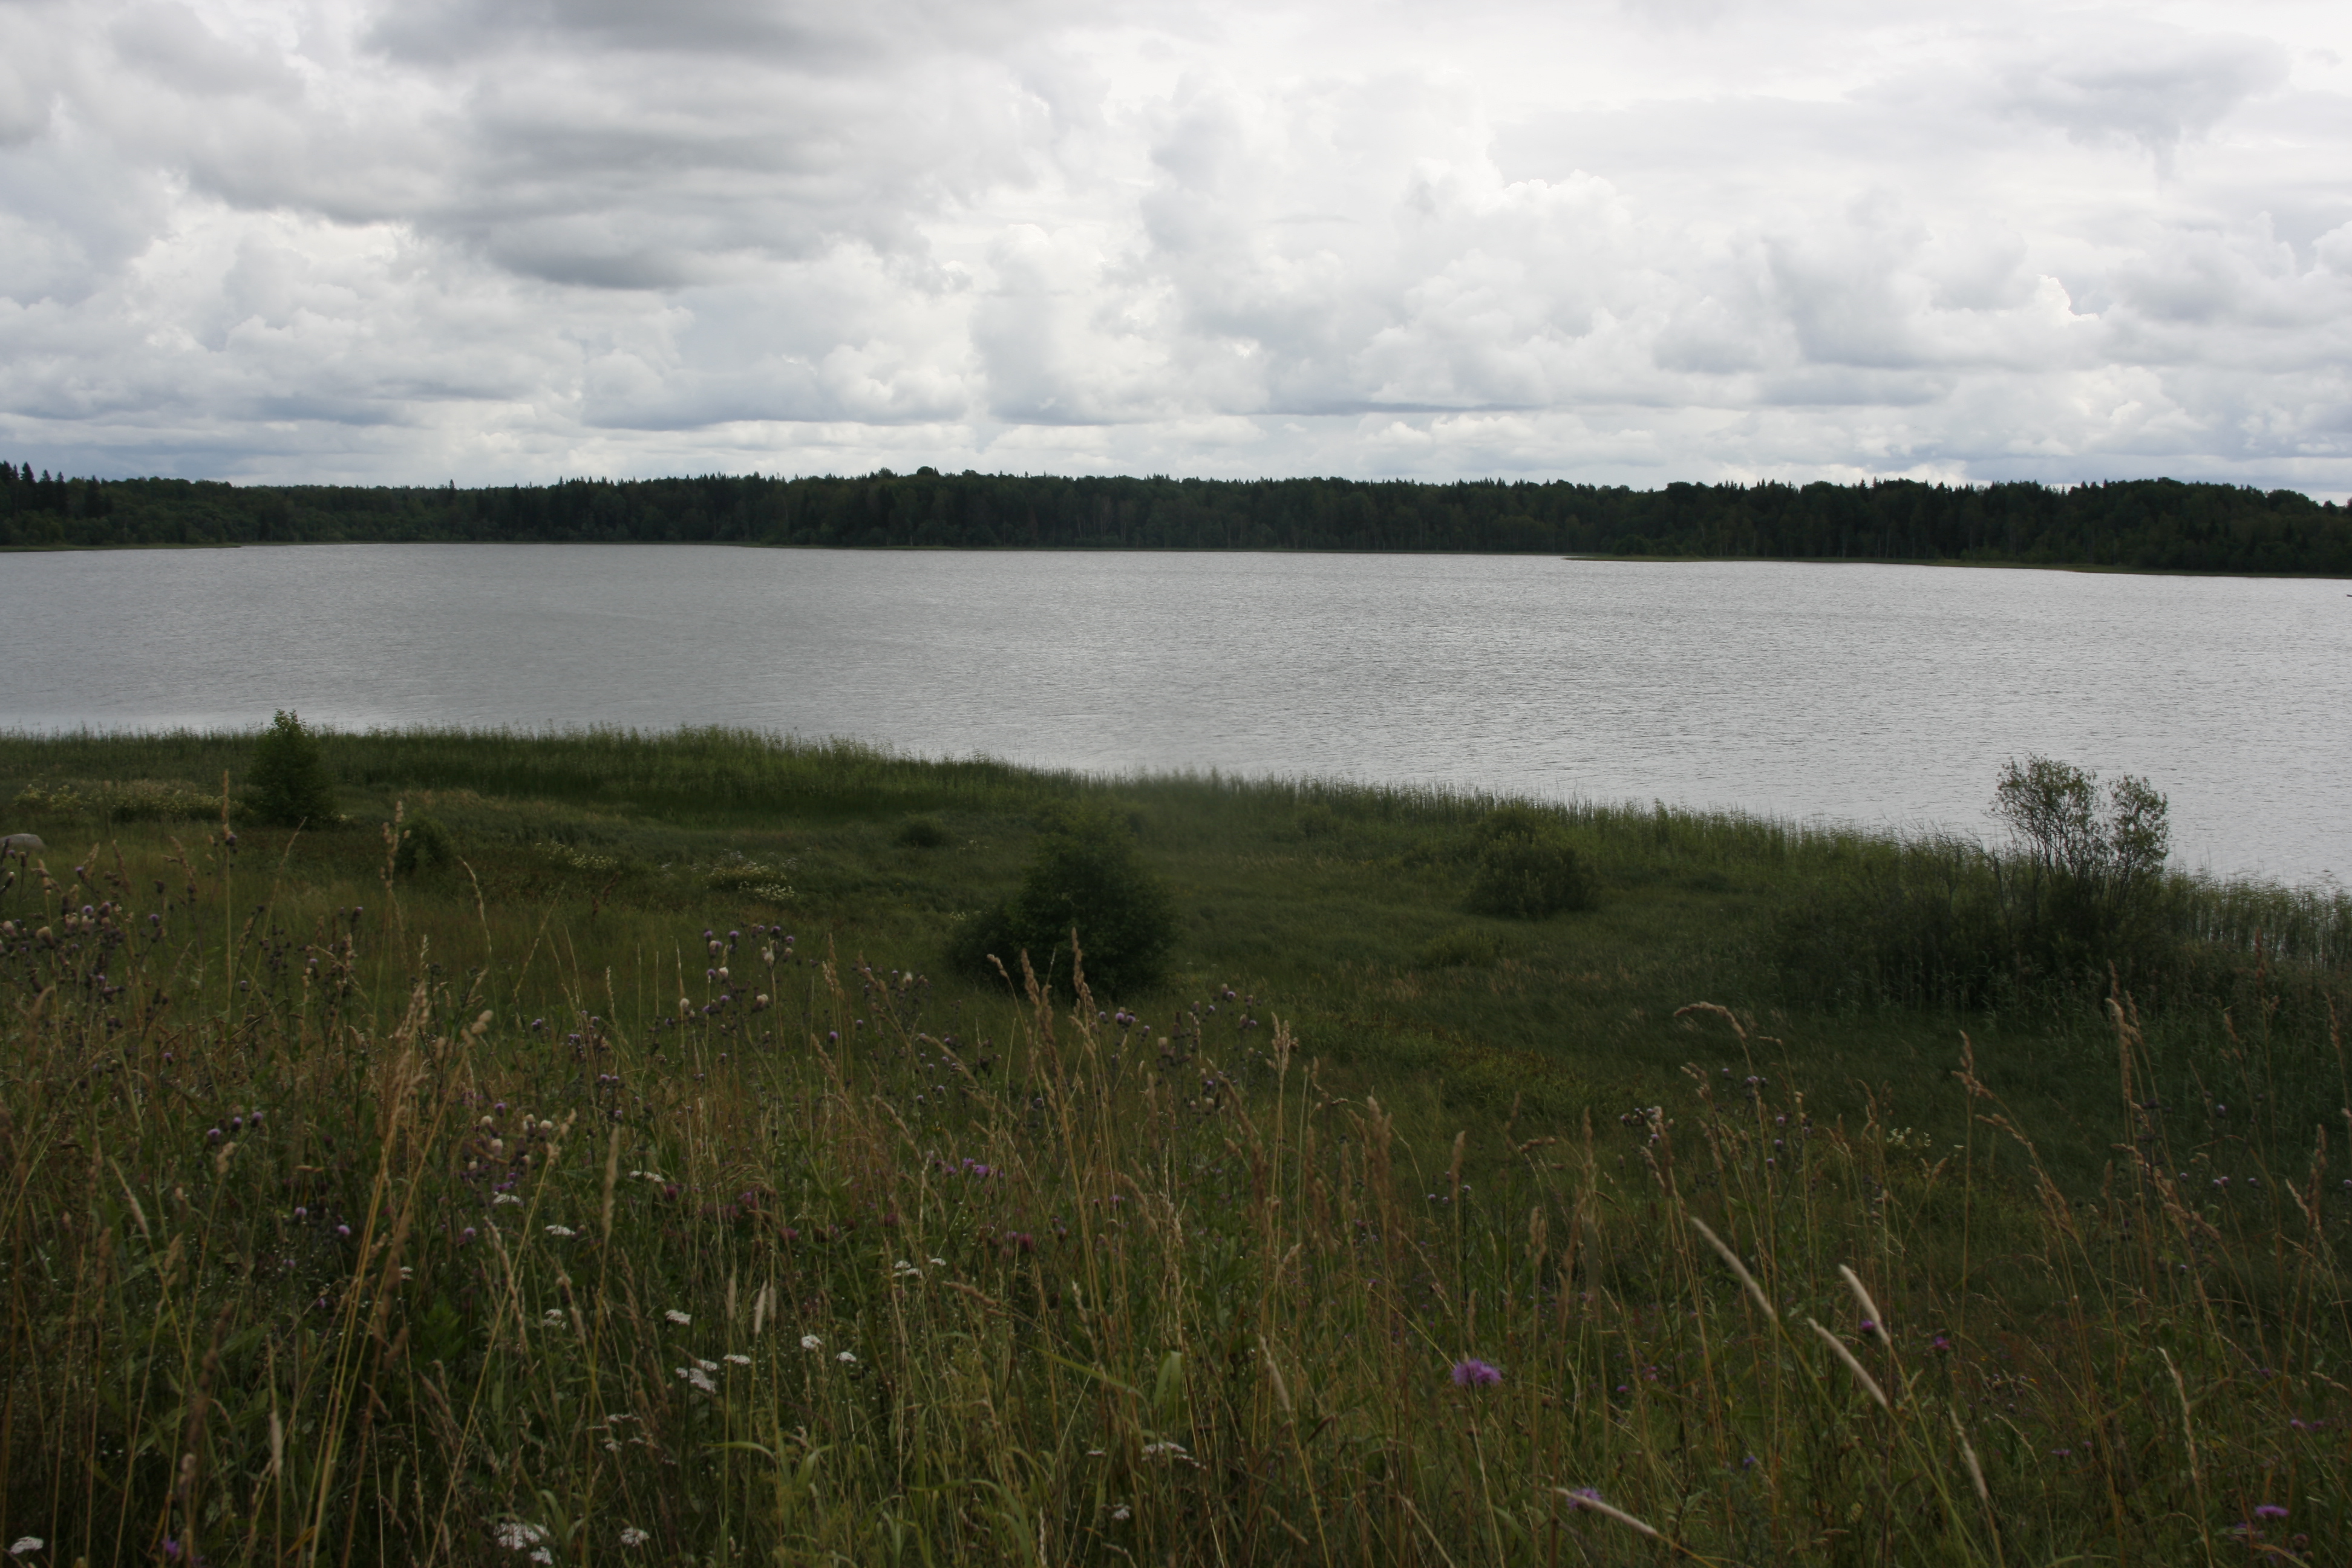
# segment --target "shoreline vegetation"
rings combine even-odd
[[[1241,551],[1568,554],[1611,558],[1828,561],[2079,567],[2165,573],[2352,577],[2352,510],[2294,492],[2151,479],[2053,488],[2030,482],[1969,487],[1889,479],[1860,484],[1670,484],[1654,490],[1559,482],[1468,481],[1452,484],[1324,479],[1234,480],[917,473],[791,479],[727,476],[492,487],[254,486],[166,479],[71,479],[7,463],[0,474],[0,550],[319,542],[714,542],[799,547]]]
[[[2351,900],[2167,870],[2159,795],[2037,759],[1987,784],[2016,842],[1863,834],[1745,816],[1301,781],[1080,776],[728,732],[313,731],[286,714],[262,732],[0,735],[0,832],[32,832],[0,900],[0,1531],[18,1562],[1671,1564],[2334,1563],[2352,1553],[2352,1227]],[[971,934],[1047,918],[1061,889],[1128,963],[1116,994],[1084,980],[1085,951],[974,962]]]

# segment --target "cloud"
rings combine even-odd
[[[2053,12],[2004,0],[1958,21],[1924,3],[1468,0],[1445,13],[1399,4],[884,0],[855,7],[802,0],[316,0],[299,9],[237,0],[0,1],[0,447],[49,468],[326,479],[539,479],[561,473],[941,466],[1216,473],[1524,474],[1619,480],[1888,473],[2071,479],[2160,471],[2352,491],[2352,25],[2318,5]]]
[[[2290,51],[2276,40],[2242,36],[2147,31],[2118,37],[2084,30],[2037,56],[2016,60],[2004,74],[2007,102],[2014,111],[2062,129],[2078,142],[2112,141],[2136,143],[2168,170],[2185,141],[2208,135],[2231,113],[2253,98],[2282,86],[2290,72]]]

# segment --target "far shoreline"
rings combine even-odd
[[[789,543],[739,540],[557,540],[517,539],[271,540],[98,543],[0,544],[0,555],[77,554],[329,548],[350,546],[512,546],[554,548],[702,548],[847,553],[1249,556],[1253,555],[1378,557],[1416,559],[1546,559],[1608,564],[1723,564],[1863,565],[2053,572],[2084,574],[2236,580],[2352,582],[2352,573],[2234,572],[2084,563],[1878,556],[1702,555],[1456,550],[1394,551],[1303,547],[1193,548],[1167,546],[877,544]]]

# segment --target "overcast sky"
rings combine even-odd
[[[899,469],[1556,477],[1651,486],[1679,479],[2181,477],[2352,492],[2352,5],[2261,1],[2078,8],[2001,0],[1194,3],[1191,0],[0,0],[0,456],[82,472],[367,482],[531,480],[582,474]]]

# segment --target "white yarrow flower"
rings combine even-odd
[[[509,1521],[497,1527],[495,1533],[498,1543],[508,1550],[520,1552],[540,1545],[546,1538],[546,1532],[541,1527],[518,1521]]]
[[[621,1545],[626,1548],[634,1548],[645,1544],[650,1538],[647,1531],[634,1526],[629,1526],[623,1529],[620,1532],[619,1538]]]
[[[520,1195],[509,1193],[499,1193],[492,1195],[492,1205],[520,1205],[523,1201]]]
[[[709,1394],[716,1394],[717,1385],[706,1372],[698,1365],[691,1367],[681,1367],[675,1369],[677,1375],[699,1391]]]
[[[677,1309],[669,1309],[665,1311],[665,1317],[672,1323],[681,1325],[690,1324],[691,1315]]]
[[[551,1326],[562,1326],[565,1321],[565,1315],[562,1310],[559,1308],[547,1309],[544,1314],[544,1321]]]
[[[804,1334],[800,1341],[801,1348],[809,1352],[818,1352],[824,1348],[824,1342],[815,1334]]]
[[[838,1363],[845,1364],[855,1364],[857,1360],[854,1352],[845,1350],[837,1353],[835,1358]]]
[[[560,1225],[551,1225],[545,1227],[547,1235],[561,1239],[572,1238],[576,1234],[572,1228]]]
[[[722,1359],[727,1363],[738,1365],[748,1366],[751,1364],[751,1360],[749,1356],[737,1353],[728,1353]]]
[[[24,1555],[42,1550],[46,1543],[44,1539],[28,1535],[18,1539],[8,1548],[9,1555]]]

